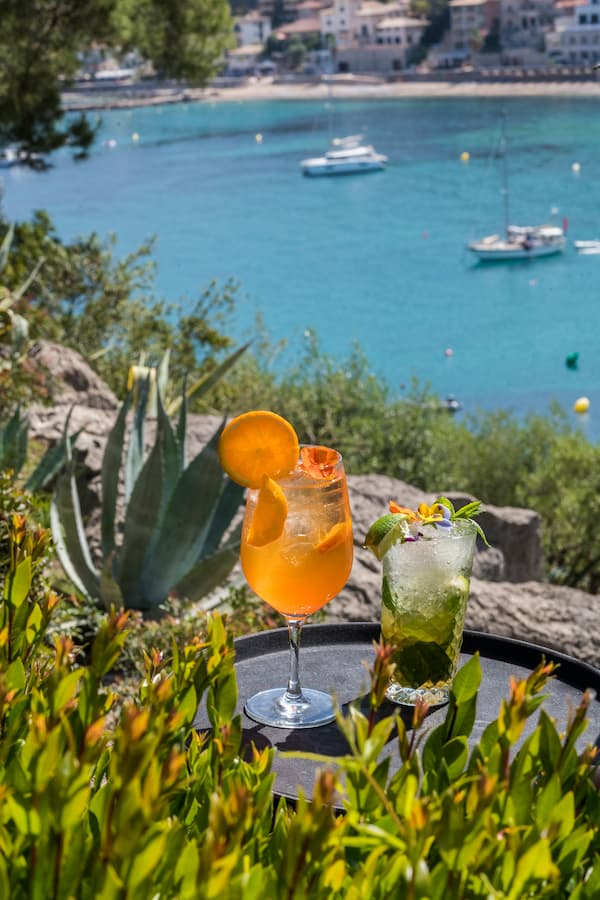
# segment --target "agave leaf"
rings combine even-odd
[[[43,256],[38,262],[23,284],[18,289],[13,292],[13,297],[17,300],[21,299],[36,278],[45,261]]]
[[[0,272],[4,269],[7,263],[10,250],[14,234],[14,225],[12,222],[0,245]]]
[[[103,557],[107,559],[115,548],[115,525],[119,478],[123,449],[127,416],[131,403],[131,392],[128,392],[107,441],[103,457],[101,477],[102,492],[101,529],[101,540]]]
[[[100,594],[100,589],[98,573],[93,564],[84,529],[76,483],[74,475],[72,459],[69,459],[70,464],[67,470],[59,479],[51,503],[50,510],[51,530],[58,557],[67,575],[80,592],[92,599],[97,599]]]
[[[178,421],[176,431],[176,437],[179,449],[180,459],[180,472],[186,467],[187,456],[186,432],[187,424],[187,405],[186,388],[187,380],[184,376]]]
[[[202,551],[202,555],[209,555],[215,552],[219,546],[225,532],[229,526],[243,501],[245,489],[228,478],[226,478],[217,504],[214,510],[209,529]]]
[[[18,473],[24,464],[27,452],[28,434],[28,425],[27,418],[21,415],[20,405],[18,406],[4,428],[0,433],[0,463],[2,467],[12,469],[14,473]]]
[[[180,464],[180,455],[178,443],[162,401],[162,395],[158,391],[157,396],[157,429],[160,433],[160,437],[163,443],[165,467],[165,490],[163,494],[165,505],[169,502],[182,471]]]
[[[156,370],[156,387],[159,395],[166,400],[168,387],[170,354],[170,348],[167,348],[160,361]]]
[[[196,563],[200,556],[210,527],[214,510],[220,495],[224,478],[217,454],[217,443],[223,428],[223,423],[208,443],[189,465],[181,476],[165,513],[158,538],[153,545],[153,551],[142,574],[143,591],[146,602],[152,607],[164,600],[170,591]]]
[[[135,482],[125,515],[123,542],[117,568],[117,580],[121,590],[126,607],[141,608],[141,586],[140,577],[143,570],[145,556],[159,522],[163,505],[164,477],[164,450],[161,435],[160,423],[157,423],[157,433],[155,442]]]
[[[205,393],[212,388],[237,361],[249,347],[252,342],[247,342],[223,361],[214,371],[197,379],[187,390],[186,395],[188,399],[197,393],[201,395]],[[169,405],[168,412],[171,414],[177,412],[182,402],[181,398],[178,398]]]
[[[54,447],[49,447],[38,464],[34,471],[30,476],[25,485],[26,491],[35,492],[47,489],[53,480],[64,467],[69,457],[65,445],[65,436]],[[70,453],[72,453],[79,435],[84,431],[83,427],[68,438]]]
[[[135,406],[134,421],[128,444],[124,479],[125,489],[125,502],[128,503],[133,491],[134,486],[144,464],[144,427],[150,384],[149,377],[143,381],[137,394],[137,400]]]
[[[175,587],[178,596],[185,598],[191,602],[197,602],[219,586],[229,574],[239,558],[239,541],[228,545],[199,561]]]
[[[115,609],[121,609],[123,606],[123,599],[120,588],[115,579],[113,572],[114,554],[111,554],[105,558],[100,577],[100,594],[102,602],[106,610]]]

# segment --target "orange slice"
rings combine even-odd
[[[299,453],[298,437],[291,424],[279,415],[269,411],[250,411],[231,420],[222,432],[218,446],[218,454],[222,467],[232,480],[245,487],[256,488],[261,487],[263,477],[278,478],[287,474],[297,465]]]
[[[300,448],[301,467],[314,478],[330,478],[334,473],[339,457],[336,451],[326,447],[320,446],[309,446]]]
[[[265,546],[280,537],[284,530],[288,509],[287,501],[284,493],[280,486],[271,478],[263,475],[263,482],[258,494],[257,501],[250,524],[247,539],[248,544],[257,547]]]
[[[316,545],[315,548],[318,552],[323,553],[330,551],[339,544],[343,542],[347,539],[350,524],[344,521],[336,523]]]

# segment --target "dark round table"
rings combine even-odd
[[[477,715],[470,741],[471,745],[477,741],[490,721],[497,717],[502,699],[508,696],[510,675],[525,679],[543,658],[559,665],[556,676],[550,681],[542,707],[555,721],[560,732],[565,729],[570,710],[579,704],[583,692],[589,688],[595,693],[588,711],[589,728],[579,742],[580,749],[595,741],[600,733],[600,671],[561,653],[522,641],[465,630],[461,657],[461,665],[479,651],[483,674],[478,700]],[[248,747],[252,741],[259,748],[270,745],[281,751],[304,751],[334,757],[344,755],[349,749],[335,723],[311,729],[289,730],[260,725],[247,717],[243,710],[245,700],[258,690],[286,685],[289,663],[288,629],[281,628],[235,640],[238,689],[238,712],[242,713],[243,741]],[[302,685],[334,692],[343,710],[353,701],[368,710],[365,694],[369,684],[367,669],[374,659],[373,641],[380,638],[380,625],[369,623],[348,623],[336,625],[308,625],[303,629],[300,653],[300,676]],[[307,796],[311,796],[317,766],[312,760],[299,758],[287,759],[276,753],[274,768],[276,775],[274,792],[293,801],[300,785]],[[445,719],[445,706],[430,712],[424,726],[430,730]],[[199,731],[211,727],[202,705],[194,723]],[[392,757],[392,769],[400,765],[395,742],[391,739],[386,750]],[[523,738],[534,729],[539,712],[528,721]],[[381,716],[399,708],[386,701],[381,710]]]

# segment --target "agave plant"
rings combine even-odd
[[[154,442],[149,454],[144,457],[144,433],[151,379],[146,377],[134,400],[132,388],[123,404],[107,442],[102,464],[101,565],[95,565],[85,533],[75,475],[75,468],[69,442],[64,443],[69,460],[64,474],[59,478],[51,505],[51,528],[58,556],[67,575],[82,593],[108,607],[112,605],[136,609],[156,618],[164,611],[165,602],[172,593],[196,602],[218,586],[232,569],[239,551],[239,527],[229,534],[234,516],[242,500],[243,490],[223,474],[217,455],[217,445],[224,421],[199,454],[187,464],[185,447],[186,413],[185,390],[175,430],[165,410],[160,388],[156,390],[157,415]],[[247,344],[233,354],[202,383],[202,391],[207,390],[245,351]],[[117,541],[117,501],[121,484],[124,492],[125,510],[121,541]],[[132,411],[133,423],[126,442],[128,414]]]

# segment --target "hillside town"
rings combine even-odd
[[[529,70],[568,67],[593,67],[600,59],[600,0],[449,0],[448,7],[434,17],[414,14],[416,4],[408,0],[332,0],[258,0],[258,7],[235,17],[234,28],[237,46],[228,53],[227,74],[234,76],[267,76],[288,70],[318,75],[333,73],[370,73],[389,78],[408,72],[462,69],[490,69],[496,67],[524,67]]]

